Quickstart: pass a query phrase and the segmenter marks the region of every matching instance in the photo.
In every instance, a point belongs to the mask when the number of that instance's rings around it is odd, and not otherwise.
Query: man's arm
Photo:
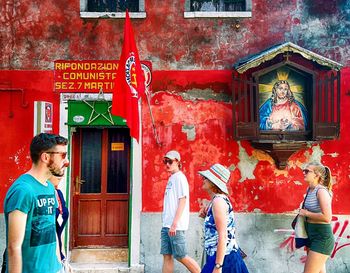
[[[27,214],[24,213],[18,210],[13,210],[15,211],[10,212],[8,216],[8,244],[7,248],[8,254],[8,273],[22,273],[22,253],[21,249],[24,238],[27,218]]]
[[[174,219],[172,224],[169,230],[169,235],[171,236],[175,236],[176,234],[176,230],[179,219],[180,219],[185,208],[186,202],[186,196],[179,198],[179,202]]]

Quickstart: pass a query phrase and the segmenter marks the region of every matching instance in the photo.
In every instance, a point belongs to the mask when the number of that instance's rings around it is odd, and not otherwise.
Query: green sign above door
[[[111,114],[111,101],[68,101],[68,126],[111,126],[115,125],[124,126],[126,125],[126,121],[122,118]]]

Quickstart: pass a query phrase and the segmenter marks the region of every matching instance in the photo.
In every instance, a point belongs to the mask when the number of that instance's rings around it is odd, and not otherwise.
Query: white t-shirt
[[[186,202],[184,210],[178,222],[177,226],[177,230],[187,230],[189,223],[189,187],[187,179],[185,175],[180,171],[178,171],[170,176],[166,188],[164,196],[163,210],[162,219],[163,227],[170,228],[173,222],[179,203],[179,199],[184,197],[186,198]]]

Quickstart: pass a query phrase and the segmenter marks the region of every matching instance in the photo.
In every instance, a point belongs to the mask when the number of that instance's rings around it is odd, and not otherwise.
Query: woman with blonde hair
[[[304,269],[304,273],[326,273],[326,269],[325,265],[328,258],[331,254],[334,247],[334,238],[331,225],[332,213],[332,179],[330,169],[318,162],[312,162],[307,164],[303,170],[304,178],[308,184],[307,195],[305,199],[304,209],[300,209],[299,215],[305,216],[306,220],[305,226],[309,240],[307,247],[307,258]]]
[[[203,178],[203,184],[202,188],[209,194],[211,198],[204,221],[204,230],[206,258],[206,263],[201,272],[204,273],[249,273],[240,253],[235,233],[236,229],[236,223],[233,210],[232,205],[228,197],[228,192],[226,184],[228,183],[230,175],[230,171],[220,164],[215,164],[208,170],[198,172]]]

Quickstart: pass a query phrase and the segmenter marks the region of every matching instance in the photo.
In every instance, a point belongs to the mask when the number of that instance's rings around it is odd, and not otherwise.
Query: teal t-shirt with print
[[[6,229],[6,240],[8,240],[8,214],[16,209],[28,215],[25,230],[25,234],[22,246],[22,273],[56,273],[62,268],[56,254],[56,241],[55,214],[57,203],[55,195],[55,190],[52,184],[48,182],[46,186],[42,184],[29,174],[22,174],[13,184],[8,191],[4,202],[4,206]]]

